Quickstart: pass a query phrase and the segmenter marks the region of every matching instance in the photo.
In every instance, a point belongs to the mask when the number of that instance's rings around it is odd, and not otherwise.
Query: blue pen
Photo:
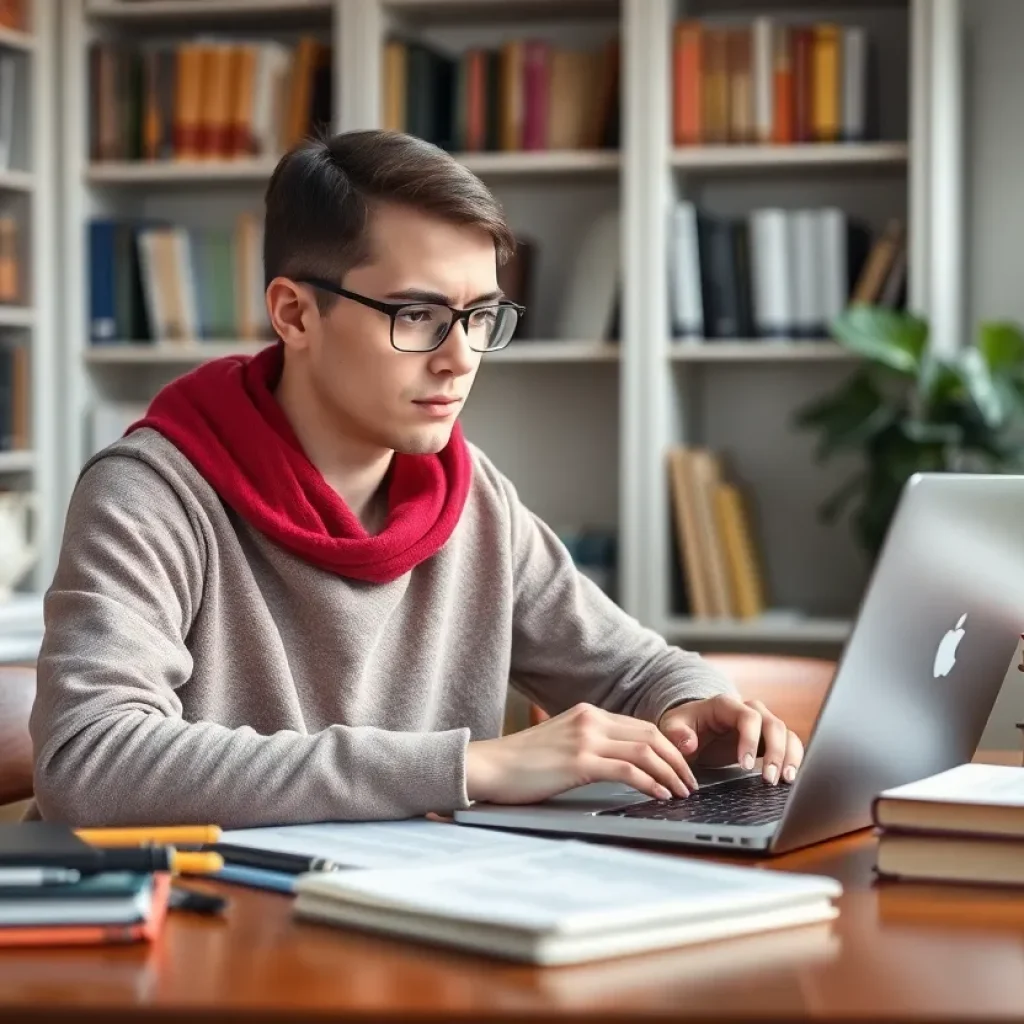
[[[218,871],[211,874],[207,877],[235,884],[243,885],[291,894],[294,894],[294,885],[298,876],[289,873],[251,867],[227,864]]]

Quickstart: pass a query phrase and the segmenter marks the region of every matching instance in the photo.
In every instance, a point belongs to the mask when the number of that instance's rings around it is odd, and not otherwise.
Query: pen
[[[146,828],[88,828],[76,830],[77,837],[96,846],[108,847],[135,846],[148,844],[191,845],[202,845],[216,842],[220,838],[221,830],[219,826],[208,825],[204,826],[170,826]]]
[[[36,887],[49,885],[72,884],[80,880],[80,871],[73,869],[38,867],[12,867],[10,868],[0,868],[0,888],[17,887]]]
[[[296,875],[316,871],[328,871],[341,870],[343,866],[325,858],[303,856],[284,852],[264,850],[219,843],[214,846],[215,851],[221,854],[227,863]]]
[[[177,874],[211,874],[223,867],[223,858],[217,853],[183,853],[170,846],[143,846],[128,848],[95,848],[98,855],[89,871],[96,872],[122,871],[142,873],[162,871]]]

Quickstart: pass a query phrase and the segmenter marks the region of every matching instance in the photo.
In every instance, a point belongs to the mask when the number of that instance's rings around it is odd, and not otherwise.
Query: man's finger
[[[737,734],[737,761],[744,770],[751,770],[756,759],[759,741],[761,737],[761,715],[752,707],[744,703],[734,696],[723,694],[712,699],[710,705],[712,712],[711,726],[715,732],[726,732],[733,729]]]
[[[786,752],[783,763],[782,777],[785,781],[790,783],[794,781],[804,756],[804,749],[801,739],[791,730],[788,734]]]
[[[698,788],[698,784],[690,766],[676,745],[653,724],[635,718],[619,717],[611,724],[608,731],[609,740],[633,742],[640,741],[647,743],[655,750],[659,757],[670,765],[686,787],[691,792]]]
[[[760,701],[752,701],[750,705],[761,717],[761,733],[764,749],[762,767],[762,777],[771,785],[777,784],[782,776],[784,760],[787,752],[788,730],[782,721],[772,713]]]
[[[593,756],[586,765],[587,777],[594,782],[602,782],[609,781],[623,783],[657,800],[669,800],[673,794],[640,768],[628,761]]]
[[[601,757],[619,761],[626,761],[634,765],[665,788],[676,798],[683,798],[689,795],[690,791],[676,770],[663,758],[657,752],[652,745],[643,740],[609,740],[594,750]]]

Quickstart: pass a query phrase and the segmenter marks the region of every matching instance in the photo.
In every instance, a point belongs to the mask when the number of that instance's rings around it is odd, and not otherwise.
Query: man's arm
[[[698,655],[668,644],[662,637],[627,614],[575,566],[567,550],[551,529],[519,501],[513,488],[507,484],[512,511],[515,590],[512,671],[514,685],[545,710],[554,715],[582,701],[610,711],[656,723],[668,708],[689,700],[737,693],[732,682]]]
[[[470,733],[465,728],[437,733],[401,733],[366,727],[332,726],[312,736],[289,730],[262,736],[250,728],[184,720],[177,690],[190,679],[193,664],[185,640],[202,598],[206,552],[201,531],[170,486],[149,467],[132,458],[105,457],[84,473],[70,505],[59,565],[45,604],[46,630],[38,668],[38,691],[31,722],[35,754],[35,797],[42,816],[83,826],[207,822],[229,827],[348,818],[398,818],[466,806],[464,754]]]

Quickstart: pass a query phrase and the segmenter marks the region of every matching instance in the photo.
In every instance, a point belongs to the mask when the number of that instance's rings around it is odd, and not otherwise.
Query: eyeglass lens
[[[436,347],[447,333],[452,322],[453,315],[447,307],[430,304],[404,307],[395,317],[393,327],[393,343],[397,348],[408,351],[428,351]],[[466,325],[468,341],[471,348],[477,351],[487,351],[504,347],[512,337],[518,318],[517,310],[509,306],[494,305],[477,308],[462,322]]]

